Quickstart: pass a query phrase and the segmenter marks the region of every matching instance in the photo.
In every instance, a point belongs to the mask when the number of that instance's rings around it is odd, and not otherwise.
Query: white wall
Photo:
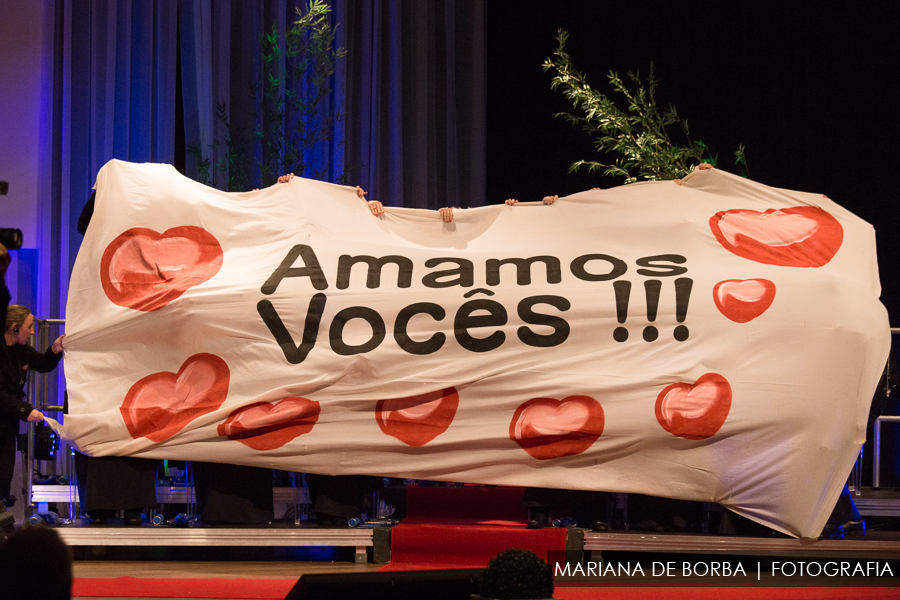
[[[38,244],[38,199],[40,180],[41,105],[44,90],[42,73],[45,17],[52,17],[52,0],[0,0],[0,181],[9,181],[9,194],[0,198],[0,227],[16,227],[22,230],[25,238],[24,247],[35,248]]]
[[[43,50],[45,31],[45,17],[52,17],[52,0],[0,0],[0,180],[9,182],[9,194],[0,198],[0,227],[14,227],[23,230],[25,248],[38,247],[38,196],[41,182],[40,173],[41,119],[42,99],[45,92],[43,72]],[[12,511],[19,524],[24,519],[20,454],[16,453],[16,466],[11,493],[20,499]],[[15,277],[15,262],[8,276]]]

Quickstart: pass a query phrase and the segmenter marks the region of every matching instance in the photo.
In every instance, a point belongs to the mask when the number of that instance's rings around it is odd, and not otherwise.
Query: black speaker
[[[349,573],[307,574],[301,577],[284,600],[464,600],[469,600],[472,594],[477,593],[480,576],[485,569],[459,569],[457,570],[441,570],[371,573]]]
[[[5,501],[0,501],[0,543],[14,531],[14,516],[9,512]]]
[[[47,424],[42,422],[37,425],[34,430],[34,437],[33,456],[34,460],[53,461],[56,459],[60,441],[59,437]]]

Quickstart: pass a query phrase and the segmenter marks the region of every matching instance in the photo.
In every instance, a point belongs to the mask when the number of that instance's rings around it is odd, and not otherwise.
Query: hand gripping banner
[[[350,188],[300,178],[259,191],[227,194],[187,179],[168,166],[111,161],[98,174],[96,211],[76,260],[68,297],[66,370],[71,409],[60,432],[85,453],[227,462],[327,474],[366,474],[425,479],[628,492],[718,503],[791,536],[818,536],[863,442],[870,401],[891,343],[886,312],[880,302],[873,228],[822,195],[775,189],[716,170],[698,171],[677,183],[649,182],[571,195],[551,205],[492,206],[460,211],[448,225],[433,211],[393,208],[376,218]]]

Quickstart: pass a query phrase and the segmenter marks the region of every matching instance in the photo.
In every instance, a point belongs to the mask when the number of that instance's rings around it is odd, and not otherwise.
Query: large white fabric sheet
[[[682,182],[649,182],[567,196],[551,206],[529,204],[460,210],[448,225],[433,211],[392,208],[375,218],[350,188],[299,178],[260,191],[227,194],[186,179],[169,166],[111,161],[98,173],[96,211],[74,266],[68,300],[66,366],[70,411],[60,432],[85,453],[229,462],[329,474],[367,474],[428,479],[631,492],[718,503],[787,534],[808,537],[819,535],[863,441],[869,403],[889,350],[890,334],[880,294],[873,228],[822,195],[775,189],[715,170],[695,172]],[[380,270],[349,257],[389,258]],[[505,260],[537,258],[530,266]]]

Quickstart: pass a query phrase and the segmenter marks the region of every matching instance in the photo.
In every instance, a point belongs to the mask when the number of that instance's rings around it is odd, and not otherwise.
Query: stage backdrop
[[[868,409],[890,342],[886,312],[880,303],[873,228],[821,195],[775,189],[715,170],[694,173],[682,182],[650,182],[571,195],[552,205],[491,206],[460,211],[448,225],[433,211],[393,208],[376,218],[350,188],[300,178],[252,193],[224,193],[182,177],[172,166],[111,161],[98,174],[96,211],[76,261],[68,295],[66,369],[71,408],[61,433],[85,453],[229,462],[327,474],[365,474],[456,481],[631,492],[715,502],[790,535],[816,537],[826,521],[863,440]]]

